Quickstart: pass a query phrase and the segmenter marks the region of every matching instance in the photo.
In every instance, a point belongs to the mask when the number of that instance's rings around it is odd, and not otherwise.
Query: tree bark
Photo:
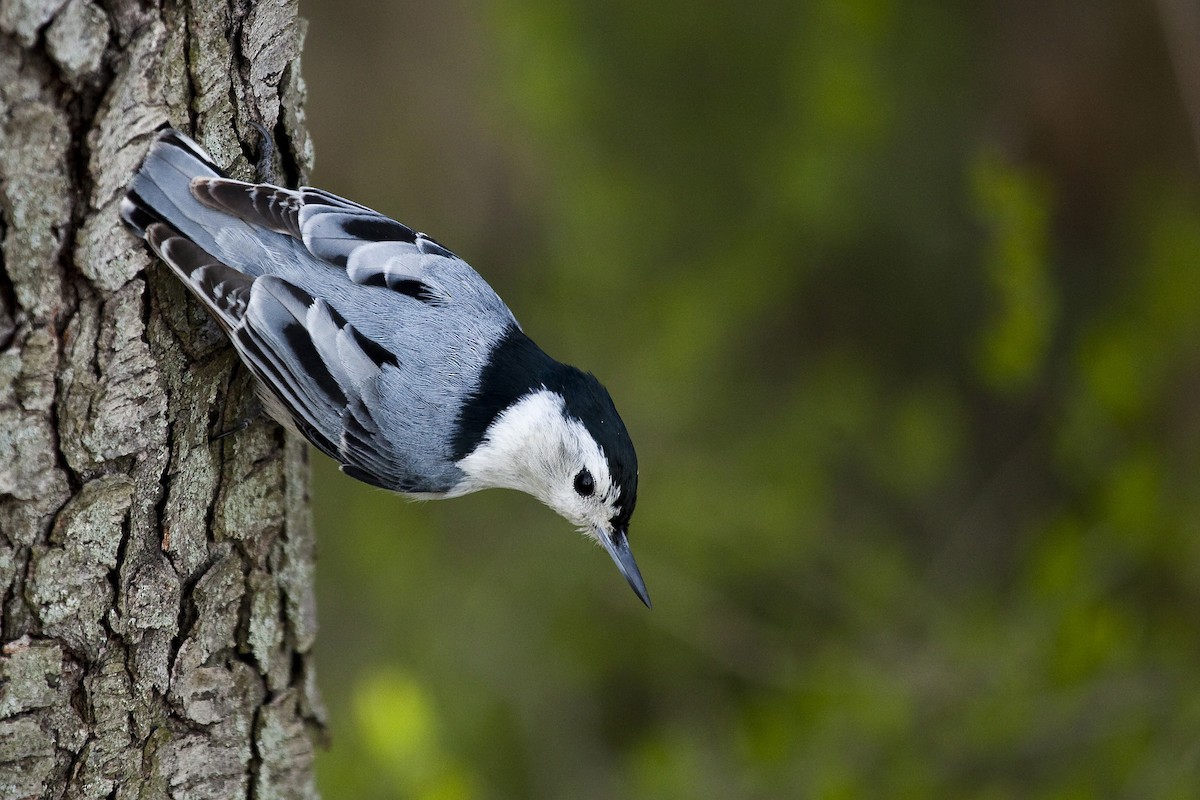
[[[221,439],[251,412],[251,381],[196,301],[119,223],[116,207],[156,128],[167,122],[191,132],[236,175],[250,177],[258,121],[275,131],[280,181],[299,182],[310,164],[298,60],[303,31],[294,0],[225,3],[194,0],[0,0],[0,595],[0,798],[313,798],[312,742],[324,719],[310,658],[315,635],[312,534],[308,517],[306,448],[264,419]]]

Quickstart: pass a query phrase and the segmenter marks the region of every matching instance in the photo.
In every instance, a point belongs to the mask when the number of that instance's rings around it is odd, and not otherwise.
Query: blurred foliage
[[[611,390],[640,450],[641,496],[631,538],[656,606],[642,609],[607,560],[531,499],[497,491],[445,503],[413,504],[349,481],[317,457],[321,684],[330,707],[333,747],[317,763],[325,799],[370,798],[1191,797],[1200,783],[1200,224],[1198,160],[1154,5],[1115,0],[1067,4],[854,0],[747,3],[501,0],[486,4],[304,0],[311,23],[305,64],[319,183],[430,232],[473,263],[507,299],[529,333],[554,355],[595,371]]]

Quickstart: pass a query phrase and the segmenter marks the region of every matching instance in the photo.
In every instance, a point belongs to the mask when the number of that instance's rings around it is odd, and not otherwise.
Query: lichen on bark
[[[119,224],[116,204],[157,128],[166,122],[190,130],[236,175],[249,177],[257,121],[277,133],[278,174],[298,181],[312,160],[303,120],[299,54],[303,30],[294,1],[209,3],[123,0],[0,0],[0,628],[0,797],[135,798],[313,798],[312,753],[324,716],[310,661],[316,631],[305,447],[263,419],[225,438],[250,408],[251,381],[194,300]]]

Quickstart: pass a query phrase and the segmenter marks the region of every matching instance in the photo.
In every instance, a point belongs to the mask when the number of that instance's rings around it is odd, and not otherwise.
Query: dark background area
[[[595,372],[609,387],[640,451],[640,498],[630,537],[656,607],[643,609],[606,557],[530,497],[494,491],[444,503],[414,504],[348,480],[316,455],[321,685],[330,708],[334,746],[317,763],[324,798],[413,798],[1189,797],[1200,784],[1200,184],[1200,10],[1185,0],[966,3],[823,0],[753,3],[509,0],[475,4],[304,0],[309,123],[318,153],[313,181],[426,231],[477,267],[549,353]]]

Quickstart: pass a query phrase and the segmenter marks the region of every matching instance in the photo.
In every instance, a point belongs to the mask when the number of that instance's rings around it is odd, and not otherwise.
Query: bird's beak
[[[600,541],[636,594],[648,608],[652,607],[645,584],[633,556],[628,543],[626,531],[619,529],[609,531],[598,527],[596,531]]]

